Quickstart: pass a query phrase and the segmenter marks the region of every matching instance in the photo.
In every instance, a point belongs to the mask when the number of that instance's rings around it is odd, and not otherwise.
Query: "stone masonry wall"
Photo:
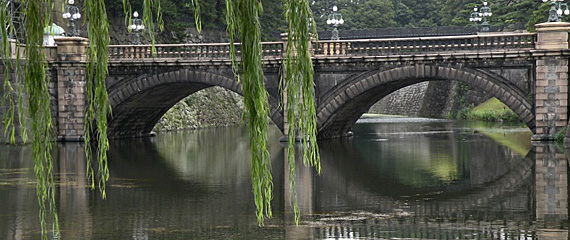
[[[454,81],[431,81],[429,82],[424,82],[403,88],[387,96],[370,108],[369,113],[402,115],[416,117],[445,118],[451,111],[458,111],[463,108],[472,105],[476,106],[491,97],[479,89],[469,88],[462,90],[460,84]]]
[[[428,82],[423,82],[421,83],[415,84],[401,89],[385,97],[370,108],[369,113],[377,113],[398,115],[413,116],[418,116],[422,105],[422,101],[426,93],[428,86]]]
[[[568,119],[567,113],[568,105],[568,59],[543,59],[537,60],[536,87],[536,135],[542,136],[550,138],[567,125]]]

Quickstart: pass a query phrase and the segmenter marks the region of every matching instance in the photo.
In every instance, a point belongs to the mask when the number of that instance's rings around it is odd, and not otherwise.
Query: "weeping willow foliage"
[[[25,118],[25,113],[23,97],[24,85],[21,81],[25,78],[21,66],[21,55],[19,45],[14,45],[14,49],[11,49],[9,35],[15,38],[19,38],[18,34],[15,30],[15,24],[9,13],[9,2],[5,0],[0,2],[3,7],[0,10],[0,18],[4,24],[1,30],[1,41],[0,54],[4,68],[3,75],[4,80],[3,85],[4,95],[3,93],[1,104],[5,109],[5,114],[3,119],[4,129],[4,135],[8,137],[10,143],[15,143],[16,139],[16,127],[20,125],[22,130],[20,133],[21,137],[24,142],[28,141],[26,126],[22,122]],[[18,117],[18,122],[15,122],[14,116],[17,111]],[[11,79],[9,74],[13,74],[14,77]],[[12,84],[12,80],[15,84]],[[13,59],[15,55],[15,60]]]
[[[286,52],[284,66],[285,64],[285,75],[282,79],[282,87],[285,91],[286,98],[285,109],[288,126],[288,130],[287,134],[288,138],[287,157],[290,171],[289,176],[293,199],[293,204],[296,224],[299,223],[300,217],[297,200],[295,181],[295,141],[300,138],[303,153],[302,156],[304,164],[314,167],[318,174],[320,174],[320,160],[316,138],[317,133],[316,118],[316,106],[314,96],[314,86],[313,77],[314,71],[311,56],[311,33],[316,34],[316,24],[312,19],[312,12],[309,4],[307,0],[284,0],[285,17],[288,23]]]
[[[249,121],[251,165],[252,188],[254,195],[258,223],[262,225],[265,217],[272,217],[271,202],[273,198],[273,187],[269,154],[268,147],[268,127],[269,111],[268,94],[264,86],[264,80],[262,58],[261,32],[259,15],[262,11],[262,6],[260,1],[256,0],[238,0],[234,3],[230,0],[226,0],[228,12],[228,25],[233,25],[228,28],[230,37],[232,42],[237,30],[241,40],[241,75],[240,80],[244,97],[244,103],[246,115]],[[235,64],[235,47],[232,47],[232,57]]]
[[[5,21],[2,30],[2,43],[1,47],[4,71],[4,92],[3,105],[6,109],[4,121],[5,131],[13,143],[15,133],[14,126],[15,100],[13,96],[17,96],[19,120],[22,127],[22,137],[25,142],[27,138],[25,126],[22,121],[26,119],[24,115],[23,96],[26,95],[28,102],[28,111],[31,128],[34,168],[37,180],[37,196],[40,207],[39,215],[43,240],[48,238],[48,230],[46,217],[49,213],[52,218],[52,233],[54,240],[59,238],[59,224],[55,201],[55,191],[52,158],[51,157],[52,142],[54,138],[52,119],[50,109],[50,98],[48,89],[47,60],[42,44],[43,40],[44,27],[51,25],[50,13],[53,9],[53,2],[49,0],[24,0],[20,2],[24,20],[25,44],[24,59],[20,60],[19,43],[14,55],[10,46],[9,35],[14,33],[14,24],[9,16],[7,8],[0,9],[0,17]],[[85,137],[88,161],[91,161],[91,151],[89,143],[93,129],[92,123],[97,125],[96,138],[98,145],[97,157],[99,164],[99,184],[103,197],[105,197],[105,182],[109,176],[106,153],[108,148],[107,131],[107,117],[110,110],[105,84],[105,79],[107,75],[107,50],[109,42],[108,26],[104,0],[85,1],[85,7],[89,23],[90,44],[88,49],[87,80],[87,96],[88,103],[86,115]],[[14,71],[16,85],[22,85],[25,87],[14,87],[7,73]],[[92,180],[92,186],[94,189],[93,170],[88,168],[88,175]],[[18,76],[22,64],[24,76]],[[23,79],[23,84],[19,84],[20,79]],[[15,64],[12,58],[16,55]]]
[[[5,130],[11,142],[15,141],[15,128],[14,119],[15,111],[14,94],[17,94],[20,125],[24,119],[23,95],[27,93],[28,101],[29,119],[31,127],[34,170],[37,179],[36,184],[37,199],[40,207],[39,215],[42,235],[42,239],[47,239],[48,228],[46,219],[48,214],[52,216],[53,238],[59,238],[59,224],[55,201],[55,191],[52,160],[51,155],[53,132],[52,116],[50,110],[50,98],[48,90],[47,63],[45,52],[42,46],[43,40],[43,28],[51,24],[51,19],[48,13],[54,8],[51,0],[36,0],[28,1],[22,0],[21,3],[23,11],[26,47],[24,53],[24,59],[20,59],[19,44],[14,45],[18,47],[15,51],[16,61],[13,57],[14,53],[9,41],[9,35],[14,33],[14,24],[8,15],[6,1],[2,1],[3,8],[0,12],[0,16],[4,23],[1,33],[2,41],[2,55],[4,71],[4,91],[3,106],[7,106],[4,120]],[[23,72],[22,78],[17,72],[15,79],[17,84],[22,83],[23,87],[14,88],[7,73],[12,71]],[[27,141],[25,127],[22,133],[23,140]],[[23,64],[23,69],[19,68]]]
[[[244,103],[249,123],[250,132],[252,185],[257,212],[258,223],[262,225],[265,217],[272,217],[270,202],[273,197],[273,188],[271,170],[267,145],[269,110],[267,95],[264,85],[261,38],[260,31],[259,16],[262,11],[261,0],[226,0],[226,15],[227,29],[231,44],[231,56],[234,68],[234,72],[238,72],[234,42],[235,36],[239,34],[241,42],[241,75],[240,79],[244,96]],[[301,137],[303,145],[303,162],[307,165],[315,166],[316,172],[320,173],[320,161],[316,139],[316,110],[314,96],[313,73],[310,44],[310,32],[316,33],[315,23],[312,19],[312,13],[307,0],[284,0],[286,18],[288,22],[288,40],[285,59],[285,77],[281,85],[285,92],[287,101],[286,106],[287,120],[289,124],[288,137],[288,161],[290,170],[289,177],[291,186],[296,223],[299,224],[299,213],[295,188],[295,147],[296,137]]]
[[[96,153],[98,165],[98,172],[97,176],[99,188],[103,198],[106,198],[105,184],[109,177],[109,172],[107,164],[107,151],[109,147],[107,132],[107,118],[111,111],[108,98],[105,82],[108,72],[108,48],[110,40],[106,10],[104,0],[90,0],[85,2],[85,11],[88,20],[87,24],[89,39],[89,46],[87,49],[87,55],[88,59],[86,69],[87,76],[86,91],[86,96],[87,102],[84,125],[84,130],[85,148],[87,163],[87,176],[90,180],[92,189],[95,189],[95,178],[92,166],[92,158],[91,139],[97,140],[97,149]],[[96,135],[93,139],[91,135],[94,129],[93,123],[97,124],[95,129]]]
[[[271,203],[273,196],[273,187],[268,146],[268,132],[269,110],[268,95],[264,86],[260,21],[259,16],[262,12],[261,0],[226,0],[226,18],[231,44],[231,55],[234,72],[241,83],[244,96],[244,103],[249,124],[251,152],[251,176],[258,224],[262,225],[265,218],[272,216]],[[43,28],[51,24],[50,13],[53,3],[49,0],[22,0],[24,5],[26,40],[24,88],[28,98],[28,103],[31,126],[34,167],[37,179],[37,191],[42,229],[42,237],[47,240],[47,230],[46,217],[48,206],[52,216],[54,237],[59,238],[58,218],[56,214],[53,169],[51,155],[53,129],[46,72],[47,60],[42,46],[43,36]],[[294,176],[295,170],[295,139],[299,136],[303,145],[303,162],[314,167],[320,174],[320,163],[316,141],[316,126],[313,77],[310,43],[311,32],[316,33],[315,26],[307,0],[284,0],[286,18],[288,22],[288,39],[284,64],[285,76],[282,80],[282,89],[286,91],[286,111],[289,128],[288,160],[290,168],[291,190],[295,190]],[[109,177],[109,171],[107,167],[107,151],[109,147],[107,136],[107,118],[111,111],[106,90],[105,79],[108,74],[108,58],[107,53],[109,42],[108,22],[104,0],[85,0],[85,9],[89,38],[86,93],[88,102],[85,117],[84,135],[86,151],[88,177],[91,181],[91,187],[95,189],[95,178],[99,179],[99,187],[105,199],[105,184]],[[159,29],[164,30],[159,0],[143,0],[143,23],[147,28],[154,49],[155,40],[154,35],[153,10],[156,10],[156,21]],[[14,26],[8,21],[4,21],[1,50],[5,73],[9,72],[8,68],[12,66],[17,69],[18,64],[11,65],[8,34]],[[94,176],[94,172],[91,166],[91,138],[97,141],[98,176]],[[202,30],[199,15],[199,0],[191,0],[195,10],[195,19],[198,30]],[[9,119],[4,121],[7,130],[14,126],[14,110],[8,110]],[[234,41],[238,34],[241,43],[240,52],[240,61],[238,62]],[[123,0],[124,9],[130,23],[131,8],[128,0]],[[18,114],[24,114],[21,98],[24,94],[23,90],[17,90],[20,110]],[[3,87],[13,93],[14,89],[6,76]],[[294,197],[295,220],[299,222],[299,213],[295,193]],[[0,10],[0,18],[7,19],[7,9]],[[6,94],[5,99],[11,98]],[[20,121],[25,118],[21,115]]]
[[[191,0],[193,8],[194,8],[194,18],[196,26],[197,31],[201,33],[202,27],[200,15],[200,9],[199,0]]]

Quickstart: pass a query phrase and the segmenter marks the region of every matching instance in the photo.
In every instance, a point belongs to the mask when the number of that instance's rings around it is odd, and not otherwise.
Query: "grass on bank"
[[[519,121],[518,116],[508,107],[496,98],[492,98],[475,107],[471,106],[467,107],[456,112],[452,112],[449,118],[456,119],[477,120],[491,122],[514,122]]]
[[[519,121],[518,116],[509,108],[499,100],[495,98],[492,98],[475,107],[471,106],[463,109],[455,113],[450,114],[450,118],[456,119],[477,120],[491,122],[514,122]],[[562,128],[556,133],[554,137],[557,143],[562,143],[564,140],[566,132],[566,128]]]

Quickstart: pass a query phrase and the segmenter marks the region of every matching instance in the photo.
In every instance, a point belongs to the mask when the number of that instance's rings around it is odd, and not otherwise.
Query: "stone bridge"
[[[404,87],[425,81],[459,81],[483,90],[509,106],[534,133],[533,140],[552,140],[555,133],[568,125],[568,69],[570,53],[568,41],[570,23],[546,23],[537,25],[537,33],[521,33],[415,38],[321,41],[313,43],[318,129],[320,139],[346,136],[358,118],[376,102],[391,93]],[[106,82],[113,111],[109,123],[109,137],[131,137],[148,135],[156,123],[165,112],[181,99],[199,90],[213,86],[219,86],[241,94],[241,88],[233,74],[229,57],[229,43],[203,44],[156,45],[156,55],[151,55],[151,45],[110,46],[109,76]],[[53,86],[59,140],[80,140],[83,133],[83,114],[85,106],[85,50],[88,39],[78,38],[59,38],[56,47],[47,47]],[[273,122],[283,131],[286,125],[280,103],[279,81],[283,73],[282,68],[284,42],[263,42],[263,66]]]

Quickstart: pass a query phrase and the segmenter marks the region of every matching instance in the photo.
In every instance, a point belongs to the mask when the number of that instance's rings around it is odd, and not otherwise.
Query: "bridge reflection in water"
[[[465,141],[451,141],[452,153],[464,154],[465,148],[480,152],[467,156],[454,156],[465,165],[459,166],[459,173],[452,173],[458,181],[446,181],[444,177],[440,179],[446,186],[442,188],[426,179],[417,182],[429,183],[427,187],[393,181],[402,173],[388,172],[395,169],[386,165],[374,166],[374,159],[390,157],[409,159],[404,152],[411,154],[425,154],[423,159],[430,158],[429,153],[441,148],[436,136],[426,145],[426,141],[414,140],[405,144],[377,144],[387,139],[375,137],[363,140],[354,139],[356,148],[347,148],[345,143],[334,141],[325,142],[320,145],[322,158],[337,160],[323,162],[323,175],[316,177],[305,170],[296,180],[305,183],[297,190],[304,193],[303,198],[312,200],[303,202],[302,210],[315,214],[306,218],[301,227],[288,227],[288,239],[297,239],[301,236],[313,236],[319,239],[342,239],[371,238],[390,239],[394,238],[433,239],[568,239],[568,156],[565,150],[553,144],[535,144],[524,158],[486,143],[470,144],[474,137]],[[503,159],[500,152],[512,154],[512,158]],[[399,146],[398,156],[387,153]],[[466,136],[455,136],[452,132],[447,138],[461,138]],[[417,129],[426,129],[423,125]]]
[[[401,198],[386,196],[390,194],[364,190],[374,184],[394,184],[392,183],[378,183],[384,179],[361,184],[348,178],[327,178],[327,174],[314,179],[321,190],[307,197],[315,199],[310,203],[318,203],[311,206],[303,205],[305,212],[316,212],[320,213],[307,219],[301,228],[290,227],[291,240],[304,235],[312,235],[317,238],[334,239],[376,238],[385,239],[399,238],[434,239],[568,239],[568,205],[567,158],[564,152],[551,145],[535,146],[524,159],[517,160],[508,172],[489,183],[463,190],[453,189],[441,192],[419,193]],[[345,209],[347,205],[361,206],[362,211],[352,211]],[[324,172],[332,171],[325,163]],[[350,168],[351,163],[346,163],[344,167]],[[338,205],[339,200],[345,202]],[[312,192],[305,189],[304,193]]]
[[[475,131],[454,127],[447,123],[412,124],[408,126],[394,125],[391,129],[368,130],[369,134],[358,134],[350,140],[325,141],[320,143],[323,173],[319,176],[298,162],[296,180],[299,203],[303,216],[299,227],[294,225],[290,202],[288,170],[284,162],[285,152],[275,136],[271,148],[276,193],[273,203],[276,218],[266,221],[266,227],[259,228],[255,221],[253,201],[250,190],[247,134],[240,129],[225,129],[161,135],[155,138],[113,142],[109,155],[112,178],[108,186],[108,199],[102,201],[97,192],[87,191],[84,176],[83,145],[76,143],[59,144],[56,153],[59,188],[58,197],[62,234],[65,239],[170,239],[174,238],[219,239],[237,238],[244,239],[408,238],[429,239],[568,239],[568,158],[564,150],[548,144],[534,146],[527,154],[522,156]],[[4,207],[0,211],[0,239],[36,239],[39,233],[33,176],[27,147],[1,146],[0,152],[0,201]]]

